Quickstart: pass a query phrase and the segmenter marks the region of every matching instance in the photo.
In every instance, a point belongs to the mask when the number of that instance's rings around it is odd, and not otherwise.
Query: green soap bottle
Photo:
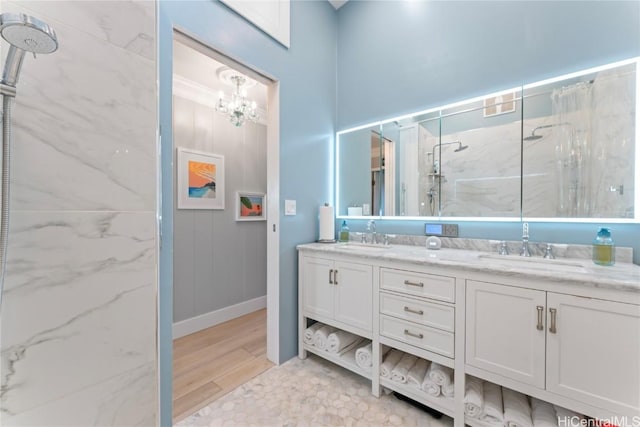
[[[595,264],[606,266],[611,266],[615,264],[615,248],[613,240],[611,237],[611,232],[609,228],[602,227],[599,230],[596,237],[593,242],[593,246],[592,259]]]
[[[349,240],[349,229],[345,220],[344,219],[339,233],[339,241],[342,242],[348,242]]]

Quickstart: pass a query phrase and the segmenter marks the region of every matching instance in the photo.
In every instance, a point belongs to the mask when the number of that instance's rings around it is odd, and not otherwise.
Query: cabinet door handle
[[[339,270],[334,270],[333,279],[335,285],[338,285],[337,277],[338,271]]]
[[[416,310],[411,308],[407,306],[405,306],[404,309],[405,312],[413,313],[415,314],[422,315],[424,314],[423,310]]]
[[[330,269],[329,272],[329,284],[334,284],[332,277],[333,277],[332,275],[334,270],[332,269]]]
[[[404,284],[407,285],[419,287],[424,287],[424,283],[422,282],[413,282],[409,280],[404,280]]]
[[[536,329],[540,331],[541,331],[544,329],[543,322],[543,313],[544,307],[542,306],[538,306],[536,307],[537,311],[537,325]]]
[[[553,308],[549,309],[551,320],[550,325],[549,332],[555,334],[557,333],[556,325],[557,315],[557,309]]]
[[[404,330],[404,334],[409,336],[421,339],[425,338],[423,337],[425,336],[421,333],[419,333],[417,334],[412,332],[406,329]]]

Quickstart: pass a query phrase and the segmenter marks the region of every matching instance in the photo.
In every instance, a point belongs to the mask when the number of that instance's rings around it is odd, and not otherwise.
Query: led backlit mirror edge
[[[589,223],[640,223],[640,174],[637,169],[640,164],[640,150],[637,145],[640,140],[640,56],[574,72],[543,80],[456,102],[394,117],[356,126],[336,132],[335,145],[335,181],[334,204],[337,219],[352,219],[357,220],[376,219],[414,221],[431,221],[468,222],[522,222]],[[533,88],[548,84],[630,64],[636,63],[636,93],[635,97],[636,105],[634,177],[634,218],[614,218],[596,217],[592,218],[548,217],[523,217],[521,208],[520,217],[485,217],[431,216],[386,216],[381,215],[359,216],[351,216],[340,214],[342,208],[339,203],[340,187],[339,165],[340,141],[340,135],[374,127],[381,127],[386,124],[404,120],[417,116],[440,111],[483,100],[489,97],[496,97],[501,95]]]

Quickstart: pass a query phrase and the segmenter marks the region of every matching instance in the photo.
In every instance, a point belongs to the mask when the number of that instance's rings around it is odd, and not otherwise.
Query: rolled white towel
[[[500,386],[489,382],[483,382],[483,396],[484,404],[480,420],[491,425],[502,426],[504,421],[502,390]]]
[[[401,359],[404,353],[395,349],[390,350],[385,357],[383,362],[380,367],[380,375],[385,378],[391,378],[391,372],[396,365]]]
[[[323,326],[323,324],[319,322],[316,322],[310,326],[305,329],[303,337],[303,340],[305,344],[312,345],[314,344],[314,335],[317,330]]]
[[[482,415],[483,405],[483,381],[475,377],[466,376],[465,384],[464,411],[465,415],[476,420]]]
[[[441,389],[442,395],[448,398],[453,398],[454,396],[454,383],[450,383],[450,384],[441,387]]]
[[[503,388],[504,420],[505,427],[533,427],[533,424],[531,416],[531,408],[527,396],[521,393],[505,388]]]
[[[432,381],[430,377],[429,372],[434,364],[432,361],[422,382],[421,387],[422,390],[431,396],[436,397],[440,396],[442,391],[441,386]]]
[[[438,385],[443,386],[447,385],[452,383],[453,369],[436,363],[432,361],[429,371],[429,375],[431,380]]]
[[[575,412],[565,408],[557,406],[558,405],[553,405],[556,413],[556,419],[559,425],[561,421],[565,425],[579,425],[580,421],[585,417]]]
[[[418,358],[415,356],[407,353],[403,355],[401,359],[391,371],[391,380],[401,383],[407,383],[407,376],[410,370],[416,362]]]
[[[327,344],[328,336],[336,329],[328,325],[324,325],[314,333],[314,343],[315,347],[321,350],[327,350]]]
[[[350,345],[361,339],[360,337],[343,330],[336,330],[328,335],[327,342],[327,350],[331,353],[338,353]]]
[[[356,364],[361,368],[369,371],[372,367],[372,344],[370,341],[367,345],[360,347],[356,350],[355,356]]]
[[[424,359],[419,358],[414,365],[409,371],[407,375],[407,382],[415,387],[420,388],[429,366],[430,362]]]
[[[558,420],[556,417],[556,411],[550,403],[539,400],[535,398],[531,398],[531,405],[532,419],[534,427],[558,427]],[[575,425],[569,422],[568,421],[566,425]]]

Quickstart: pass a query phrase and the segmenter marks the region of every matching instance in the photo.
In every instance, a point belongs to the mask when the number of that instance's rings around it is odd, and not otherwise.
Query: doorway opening
[[[278,362],[278,213],[278,83],[225,56],[196,40],[176,31],[173,46],[173,178],[174,182],[173,279],[173,419],[178,421],[226,394]]]

